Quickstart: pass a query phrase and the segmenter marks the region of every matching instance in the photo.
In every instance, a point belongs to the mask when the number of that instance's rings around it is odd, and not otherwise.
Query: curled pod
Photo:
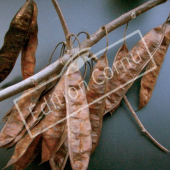
[[[139,101],[140,102],[139,106],[139,110],[144,107],[146,106],[146,105],[149,101],[152,95],[154,88],[156,84],[159,73],[167,51],[170,43],[170,22],[169,20],[166,24],[165,33],[163,40],[159,48],[155,54],[153,55],[153,59],[154,61],[151,60],[148,64],[145,71],[147,73],[145,74],[144,74],[141,80],[140,96]],[[149,70],[154,69],[151,71]]]
[[[158,50],[163,40],[164,34],[164,25],[161,25],[153,29],[142,38],[129,52],[126,56],[117,62],[114,66],[113,77],[110,79],[109,88],[108,96],[106,100],[106,108],[105,113],[106,113],[112,110],[113,111],[115,110],[126,93],[133,83],[138,77],[138,76],[148,63],[151,59],[150,53],[151,54],[152,55],[156,53]],[[150,52],[149,54],[148,51]]]
[[[4,43],[0,51],[0,82],[1,82],[9,75],[13,68],[15,64],[17,58],[26,40],[29,30],[30,25],[32,20],[33,10],[33,0],[28,0],[18,12],[15,16],[11,22],[9,29],[6,34],[4,39]]]
[[[33,2],[34,7],[32,21],[30,25],[28,36],[26,41],[24,45],[22,50],[21,61],[21,67],[23,79],[25,79],[33,75],[34,73],[34,72],[36,61],[35,55],[38,43],[38,39],[37,35],[38,33],[38,29],[37,18],[38,10],[35,2]]]
[[[100,57],[98,61],[94,67],[92,73],[92,75],[89,81],[86,92],[87,100],[87,101],[89,105],[90,119],[92,130],[91,134],[92,136],[92,151],[90,152],[93,152],[98,144],[99,139],[102,127],[103,115],[105,111],[105,101],[106,97],[105,96],[108,84],[108,66],[109,68],[107,57],[105,53],[104,55]]]
[[[67,119],[68,133],[68,142],[69,154],[71,165],[73,170],[86,170],[88,166],[90,157],[90,153],[92,148],[91,129],[90,119],[89,114],[89,110],[87,101],[86,97],[86,93],[83,80],[77,64],[78,63],[74,61],[74,62],[70,64],[66,73],[65,80],[65,90]]]

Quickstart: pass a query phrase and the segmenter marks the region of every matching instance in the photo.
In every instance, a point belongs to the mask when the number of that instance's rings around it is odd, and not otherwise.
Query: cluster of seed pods
[[[73,170],[87,170],[91,154],[93,153],[98,144],[102,127],[103,117],[106,113],[115,111],[118,107],[122,99],[142,70],[146,68],[146,71],[153,67],[153,63],[152,59],[154,59],[157,68],[151,72],[144,75],[141,81],[140,98],[140,109],[146,105],[151,97],[164,58],[170,42],[170,22],[168,17],[165,23],[153,29],[148,33],[129,51],[128,50],[125,41],[118,51],[115,57],[112,68],[112,74],[109,73],[109,67],[106,52],[98,59],[93,69],[88,85],[86,87],[84,82],[76,60],[72,61],[59,80],[55,79],[50,83],[43,86],[40,85],[25,91],[16,104],[5,115],[3,119],[5,125],[0,134],[0,147],[9,148],[15,145],[15,150],[13,155],[5,167],[13,166],[13,169],[18,170],[26,169],[33,160],[41,153],[41,163],[49,161],[52,170],[63,170],[69,157],[71,164]],[[11,23],[10,28],[5,37],[4,45],[0,51],[0,65],[5,62],[6,68],[0,67],[0,81],[5,79],[12,69],[19,53],[22,49],[22,73],[24,80],[34,74],[35,62],[35,54],[37,46],[37,34],[38,30],[37,21],[37,7],[34,1],[28,0],[16,15]],[[15,37],[18,28],[21,32],[21,36],[17,41]],[[8,63],[8,57],[12,57],[11,64]],[[12,35],[12,41],[9,43],[9,35]],[[17,25],[23,22],[22,29]],[[145,48],[144,41],[146,44],[148,49]],[[15,45],[13,48],[13,42]]]

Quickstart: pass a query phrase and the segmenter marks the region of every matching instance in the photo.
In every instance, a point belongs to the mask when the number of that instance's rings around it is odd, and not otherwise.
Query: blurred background
[[[170,169],[170,155],[163,152],[159,149],[143,135],[137,125],[123,101],[122,100],[121,106],[111,115],[104,116],[102,131],[98,147],[91,157],[88,169],[91,170],[151,170],[166,170]],[[110,22],[123,14],[147,1],[143,0],[84,0],[58,0],[66,20],[71,33],[77,34],[81,31],[86,31],[92,34],[102,26]],[[170,71],[170,50],[169,48],[164,62],[152,97],[148,105],[142,110],[137,112],[140,119],[146,128],[161,144],[170,149],[170,77],[169,75]],[[40,71],[42,68],[46,66],[53,50],[60,41],[65,41],[65,39],[59,19],[53,6],[51,0],[35,0],[39,9],[38,18],[39,31],[38,36],[39,40],[36,56],[36,72]],[[127,35],[137,30],[140,30],[143,36],[153,28],[163,23],[166,19],[169,13],[170,2],[167,2],[148,11],[129,22],[129,25],[127,31]],[[20,8],[26,1],[21,0],[2,0],[0,4],[0,48],[3,44],[4,36],[13,17]],[[20,55],[13,70],[6,80],[0,84],[0,90],[22,80],[21,73],[21,68]],[[139,102],[139,96],[140,80],[138,78],[127,94],[128,98],[135,111],[137,110]],[[123,38],[124,32],[126,25],[123,25],[109,34],[109,45],[114,43]],[[18,94],[0,103],[0,118],[13,106],[13,100],[22,94]],[[0,149],[0,170],[5,166],[12,155],[13,149],[8,150]],[[30,165],[27,169],[44,170],[51,169],[47,163],[38,166],[41,160],[37,158],[35,162]],[[122,44],[121,43],[108,50],[108,58],[111,67],[115,54]],[[98,43],[90,50],[95,53],[106,47],[106,38],[104,38]],[[141,37],[137,34],[127,40],[127,45],[130,50]],[[58,49],[54,54],[52,62],[58,59],[60,50]],[[68,162],[65,169],[70,170],[71,168],[68,160]],[[85,40],[85,35],[80,35],[80,41]],[[85,80],[89,80],[89,69]],[[1,130],[3,126],[1,122],[0,126]]]

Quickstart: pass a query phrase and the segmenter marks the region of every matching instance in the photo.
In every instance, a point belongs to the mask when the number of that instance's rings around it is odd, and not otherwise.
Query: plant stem
[[[21,92],[37,85],[42,85],[39,83],[41,83],[45,80],[47,81],[51,75],[58,75],[54,78],[60,78],[62,71],[62,70],[65,65],[65,67],[70,63],[68,63],[70,60],[70,56],[69,54],[65,54],[62,58],[60,58],[56,61],[48,66],[47,67],[36,74],[16,84],[6,88],[5,89],[0,91],[0,101],[2,101],[12,96]],[[74,58],[78,57],[78,56],[88,52],[90,50],[88,49],[82,49],[82,50],[75,54],[74,57]]]
[[[136,121],[141,129],[141,130],[152,142],[162,150],[165,152],[169,152],[169,150],[164,147],[151,136],[150,134],[145,128],[142,123],[139,119],[132,107],[129,102],[126,96],[124,96],[124,100],[127,106],[131,112]]]
[[[60,72],[64,66],[63,64],[62,64],[58,61],[56,61],[56,62],[50,65],[43,70],[29,78],[15,85],[9,87],[5,89],[0,91],[0,101],[4,100],[21,92],[25,90],[35,86],[33,82],[32,84],[31,78],[32,79],[37,83],[39,83],[44,80],[53,75],[55,71],[58,72]],[[137,16],[145,12],[158,5],[167,1],[168,0],[151,0],[146,3],[125,14],[124,14],[115,20],[106,25],[106,26],[108,33],[109,33],[120,26],[124,24],[132,19],[132,14],[136,14],[136,16]],[[100,29],[89,38],[88,38],[81,43],[81,49],[86,47],[90,47],[92,46],[102,39],[106,34],[104,29],[100,28]],[[56,0],[52,0],[57,11],[58,11],[59,15],[63,28],[66,37],[68,49],[70,47],[69,44],[71,45],[71,43],[69,43],[67,37],[69,33],[68,29],[63,16]],[[63,60],[67,60],[64,62],[67,62],[70,58],[67,53],[63,56]],[[71,50],[75,52],[76,53],[79,49],[78,47]]]
[[[108,33],[112,32],[114,30],[122,25],[126,24],[126,23],[140,15],[145,12],[156,6],[157,6],[167,1],[168,0],[151,0],[138,7],[122,15],[116,19],[106,25],[105,26],[107,30]],[[105,30],[101,27],[92,35],[88,38],[82,42],[81,47],[82,48],[90,47],[92,46],[102,39],[106,34]]]
[[[56,10],[60,20],[61,24],[62,25],[66,40],[66,44],[67,50],[70,50],[72,48],[72,44],[70,42],[70,38],[69,37],[70,33],[67,25],[63,14],[57,1],[58,0],[52,0],[52,2]]]

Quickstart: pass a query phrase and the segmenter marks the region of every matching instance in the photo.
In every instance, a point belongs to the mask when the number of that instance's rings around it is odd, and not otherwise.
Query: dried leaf
[[[33,2],[32,0],[28,0],[18,12],[15,16],[11,22],[9,29],[6,34],[4,39],[4,43],[3,46],[0,51],[0,82],[1,82],[9,75],[13,68],[15,64],[17,58],[19,54],[26,39],[29,29],[29,27],[31,23],[33,12]]]
[[[24,45],[22,50],[21,63],[22,73],[23,79],[25,79],[33,75],[34,73],[34,72],[36,61],[35,55],[38,43],[38,36],[37,38],[38,30],[37,18],[38,10],[35,2],[33,3],[34,7],[34,10],[31,24],[29,30],[28,37],[25,44]]]
[[[113,111],[117,108],[120,102],[126,93],[140,73],[148,63],[151,59],[150,55],[151,53],[153,55],[158,50],[159,46],[162,42],[164,34],[163,31],[163,26],[161,25],[153,29],[142,38],[132,49],[124,58],[116,62],[114,66],[113,76],[110,80],[109,86],[108,87],[109,91],[108,92],[108,96],[106,100],[106,109],[105,113],[106,113],[112,110]],[[147,50],[147,47],[150,52],[150,54],[149,54]]]
[[[106,97],[104,97],[105,94],[107,89],[108,83],[108,66],[109,68],[107,57],[105,53],[104,55],[100,57],[98,61],[94,67],[92,73],[92,75],[88,84],[88,86],[86,92],[87,100],[90,105],[89,106],[90,116],[90,120],[92,128],[92,152],[94,151],[98,144],[99,139],[102,127],[103,115],[105,111],[105,101]]]
[[[154,62],[151,60],[148,64],[145,71],[147,74],[144,75],[141,80],[140,97],[140,99],[139,110],[144,107],[146,106],[146,105],[149,101],[152,95],[154,88],[156,84],[157,80],[162,64],[164,60],[165,55],[168,49],[170,42],[170,22],[169,20],[166,24],[165,34],[162,42],[160,46],[156,52],[153,57]],[[155,67],[156,65],[156,68],[151,71],[148,71]]]
[[[73,170],[83,170],[87,169],[89,162],[91,149],[92,149],[91,128],[90,121],[88,104],[87,102],[85,89],[82,77],[78,67],[76,63],[74,61],[69,67],[66,74],[65,81],[66,104],[67,112],[68,137],[68,143],[70,160],[72,167]]]

